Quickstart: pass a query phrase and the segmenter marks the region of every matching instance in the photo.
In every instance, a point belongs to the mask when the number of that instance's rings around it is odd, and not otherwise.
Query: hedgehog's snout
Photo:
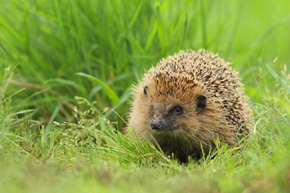
[[[160,130],[164,129],[165,124],[165,120],[161,117],[154,119],[151,121],[151,128],[155,130]]]

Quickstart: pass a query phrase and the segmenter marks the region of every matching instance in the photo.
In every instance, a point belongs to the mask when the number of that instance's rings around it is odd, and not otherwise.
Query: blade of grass
[[[290,93],[290,88],[284,80],[279,76],[278,75],[267,63],[266,66],[274,78],[281,83],[281,84],[288,93]]]
[[[106,85],[106,83],[105,83],[99,79],[90,75],[80,72],[75,74],[77,74],[77,75],[85,77],[92,81],[97,83],[101,85],[108,96],[112,101],[114,105],[117,105],[118,104],[120,100],[118,96],[116,94],[111,88]]]

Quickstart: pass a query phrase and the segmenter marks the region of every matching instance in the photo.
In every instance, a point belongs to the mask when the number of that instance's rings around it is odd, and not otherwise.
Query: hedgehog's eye
[[[175,106],[173,109],[173,113],[176,115],[181,115],[183,112],[183,108],[179,106]]]
[[[201,95],[202,96],[198,96],[196,99],[197,108],[196,106],[197,109],[199,113],[200,112],[206,107],[207,98],[205,96]]]
[[[143,90],[144,95],[147,96],[147,94],[148,86],[145,86]]]

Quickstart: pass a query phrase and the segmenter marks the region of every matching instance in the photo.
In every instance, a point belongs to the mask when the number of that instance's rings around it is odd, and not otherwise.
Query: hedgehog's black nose
[[[151,128],[157,130],[165,129],[164,128],[165,123],[164,119],[160,118],[158,119],[153,119],[151,122]]]

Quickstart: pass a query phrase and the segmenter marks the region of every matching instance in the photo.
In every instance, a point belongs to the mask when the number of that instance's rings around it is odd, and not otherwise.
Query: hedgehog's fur
[[[241,87],[240,81],[238,77],[238,73],[232,70],[230,64],[215,55],[204,50],[199,50],[198,52],[188,51],[182,51],[159,62],[156,67],[152,67],[144,76],[139,85],[135,86],[134,91],[133,103],[129,115],[129,128],[133,128],[138,136],[142,139],[151,140],[154,144],[153,136],[161,147],[165,154],[170,155],[175,154],[175,157],[182,161],[186,161],[189,156],[200,157],[202,150],[206,153],[211,149],[215,147],[215,142],[217,139],[231,146],[235,145],[241,138],[249,133],[251,125],[249,121],[251,115],[251,111],[247,103],[247,99]],[[157,119],[159,121],[156,128],[153,126]]]

